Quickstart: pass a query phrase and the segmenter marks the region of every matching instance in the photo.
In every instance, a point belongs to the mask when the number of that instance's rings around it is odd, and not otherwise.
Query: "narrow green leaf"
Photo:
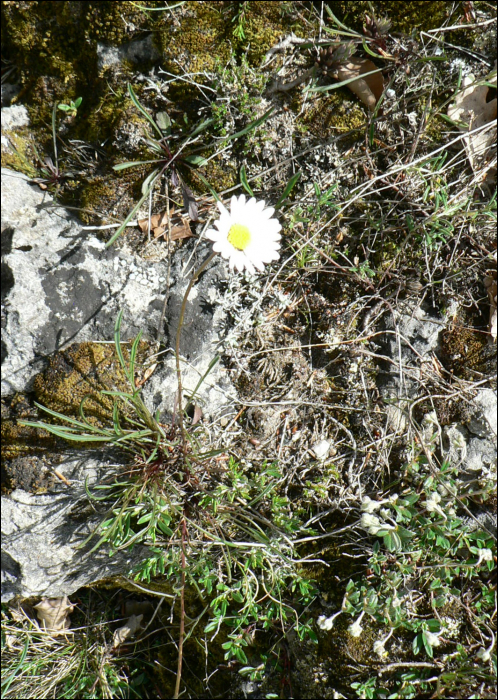
[[[216,200],[216,201],[221,202],[220,198],[216,192],[212,187],[205,177],[199,172],[197,170],[196,175],[206,186],[212,195]]]
[[[129,375],[129,379],[133,390],[135,390],[135,365],[138,348],[142,334],[142,331],[140,330],[132,345],[130,353]]]
[[[353,31],[348,27],[341,22],[334,14],[328,4],[325,4],[325,9],[327,13],[334,23],[341,29],[354,36],[361,36]],[[327,32],[328,27],[325,27]]]
[[[50,433],[68,441],[81,442],[107,442],[111,441],[112,435],[110,434],[101,436],[103,431],[99,434],[95,434],[89,435],[70,428],[65,428],[41,422],[37,423],[25,421],[20,421],[19,424],[29,427],[43,429]]]
[[[362,41],[362,45],[365,52],[369,55],[377,59],[381,58],[378,53],[373,52],[369,47],[367,42],[365,38],[363,38]]]
[[[137,108],[147,119],[153,127],[158,134],[160,138],[163,138],[163,135],[160,129],[154,120],[148,112],[143,108],[134,92],[132,85],[128,82],[128,91],[131,98],[133,102]]]
[[[112,169],[118,171],[137,166],[147,164],[154,164],[160,161],[156,159],[154,160],[138,161],[126,162],[115,165]]]
[[[54,102],[52,113],[52,132],[53,138],[54,156],[56,168],[58,168],[58,155],[57,150],[56,127],[56,114],[57,110],[56,105]]]
[[[120,332],[123,314],[123,310],[120,310],[117,317],[115,325],[114,334],[114,340],[116,352],[118,356],[118,359],[123,370],[128,378],[128,369],[125,362],[121,347]]]
[[[149,195],[154,185],[156,179],[159,173],[159,169],[155,169],[157,170],[152,171],[143,182],[141,188],[142,194],[146,197]]]
[[[243,165],[240,170],[240,181],[243,187],[248,194],[252,197],[254,197],[254,194],[248,183],[246,173],[245,166]]]
[[[220,359],[220,355],[216,355],[210,362],[208,367],[204,374],[202,375],[192,393],[189,397],[189,402],[191,402],[195,396],[198,390],[208,375],[212,370]]]
[[[299,171],[293,175],[288,182],[286,186],[282,195],[275,206],[275,209],[278,210],[283,203],[287,198],[294,187],[299,180],[301,176],[301,171]]]
[[[149,194],[148,192],[143,195],[139,201],[132,210],[118,229],[107,243],[106,248],[110,247],[118,237],[119,237],[140,207],[147,198]]]
[[[23,668],[24,662],[30,645],[31,635],[26,633],[26,640],[24,644],[23,649],[19,657],[19,660],[17,664],[10,675],[5,680],[2,684],[2,693],[5,697],[7,694],[11,684],[16,677],[19,670]]]
[[[380,68],[375,70],[364,73],[356,77],[350,78],[335,84],[331,85],[323,86],[312,88],[308,88],[308,92],[325,92],[337,89],[341,87],[346,86],[350,83],[356,81],[354,80],[362,79],[370,75],[378,73],[382,71]]]
[[[195,166],[199,166],[199,167],[204,165],[207,163],[207,159],[200,156],[194,155],[184,156],[183,160],[188,163]]]
[[[189,139],[191,139],[206,129],[214,122],[214,121],[213,117],[202,122],[196,127],[194,129],[189,136]]]

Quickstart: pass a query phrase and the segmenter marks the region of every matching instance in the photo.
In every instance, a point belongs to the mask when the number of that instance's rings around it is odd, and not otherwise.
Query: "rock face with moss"
[[[119,310],[123,310],[123,355],[128,358],[129,340],[142,330],[144,334],[137,357],[137,373],[155,345],[166,288],[167,262],[146,263],[123,251],[107,250],[101,241],[81,229],[81,224],[65,210],[48,208],[52,198],[25,180],[2,175],[3,200],[2,323],[2,408],[3,486],[12,493],[3,498],[2,525],[4,549],[3,600],[36,595],[58,596],[130,568],[132,560],[138,562],[145,556],[140,547],[133,554],[114,557],[110,566],[106,552],[91,554],[83,561],[73,545],[88,535],[98,520],[93,521],[90,512],[76,518],[72,510],[85,496],[84,482],[95,483],[109,475],[109,464],[122,460],[122,455],[102,456],[102,451],[71,449],[39,430],[19,426],[18,420],[36,420],[32,399],[62,414],[78,418],[80,403],[85,398],[85,416],[91,424],[108,427],[112,420],[112,400],[100,391],[130,390],[113,350],[114,327]],[[192,391],[212,360],[224,314],[220,306],[216,312],[211,298],[223,277],[221,261],[198,283],[187,310],[186,335],[182,350],[188,363],[184,378],[185,391]],[[203,247],[195,256],[192,242],[176,253],[170,276],[170,301],[161,335],[168,347],[174,340],[179,302],[187,281],[189,265],[199,263],[207,251]],[[150,409],[170,419],[175,400],[176,377],[171,353],[146,382],[145,400]],[[212,386],[201,386],[197,398],[206,415],[227,405],[230,385],[222,367],[210,376]]]

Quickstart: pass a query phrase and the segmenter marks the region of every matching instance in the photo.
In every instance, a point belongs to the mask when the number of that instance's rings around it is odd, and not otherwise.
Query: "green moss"
[[[245,38],[240,46],[242,50],[248,49],[247,53],[248,61],[255,66],[260,66],[266,53],[272,46],[280,42],[282,37],[293,33],[300,38],[306,36],[307,30],[298,14],[292,8],[293,3],[281,2],[252,1],[247,3],[247,7],[244,17],[244,30]]]
[[[239,183],[238,171],[234,165],[230,166],[225,163],[217,162],[214,160],[209,162],[209,171],[202,174],[206,177],[214,190],[219,193],[236,185]],[[193,169],[190,173],[190,182],[196,190],[202,192],[206,190],[206,187],[197,176]]]
[[[116,184],[103,177],[96,177],[83,185],[80,195],[80,207],[79,218],[86,224],[94,223],[96,216],[105,214],[111,208],[115,201],[116,195]]]
[[[113,398],[101,394],[101,390],[129,391],[130,387],[117,358],[114,345],[85,342],[53,355],[46,370],[35,378],[33,387],[36,399],[40,403],[49,408],[70,417],[80,418],[79,410],[81,401],[87,396],[84,405],[85,416],[91,424],[101,426],[112,422]],[[142,358],[147,344],[142,341],[138,359]],[[126,361],[128,349],[123,345],[123,353]]]
[[[458,315],[454,320],[449,328],[442,333],[441,358],[446,369],[460,379],[475,379],[476,374],[487,373],[492,371],[489,366],[490,356],[487,334],[474,328],[474,322],[469,313],[464,312]]]
[[[44,453],[55,445],[55,438],[42,430],[18,425],[18,420],[36,420],[36,412],[29,398],[24,394],[17,393],[12,397],[2,398],[1,410],[2,414],[1,430],[2,450],[2,465],[9,461],[30,454],[38,455]],[[6,475],[2,474],[2,482]]]
[[[325,140],[330,138],[335,134],[351,131],[357,129],[366,129],[366,113],[362,105],[353,102],[348,94],[343,93],[344,88],[333,91],[328,95],[318,98],[302,119],[302,123],[306,129],[318,138]]]
[[[231,53],[230,34],[231,26],[227,19],[224,4],[219,2],[204,2],[202,3],[188,3],[183,12],[181,22],[170,22],[159,31],[156,37],[156,43],[162,54],[165,69],[175,74],[179,73],[177,61],[180,60],[182,69],[194,73],[210,72],[214,70],[218,61],[224,64],[228,61]]]
[[[427,0],[414,0],[401,3],[390,0],[381,0],[373,5],[377,17],[388,17],[391,21],[391,31],[411,35],[416,29],[425,31],[440,27],[447,16],[449,8],[448,3],[441,0],[437,1]],[[337,18],[350,28],[361,33],[365,18],[365,14],[371,15],[371,3],[362,1],[358,2],[351,2],[340,0],[336,0],[328,3]],[[331,20],[328,26],[334,26]]]
[[[30,177],[35,177],[39,174],[35,164],[35,156],[30,138],[27,129],[23,127],[17,131],[8,131],[7,137],[11,145],[8,149],[2,150],[2,166],[22,173]]]

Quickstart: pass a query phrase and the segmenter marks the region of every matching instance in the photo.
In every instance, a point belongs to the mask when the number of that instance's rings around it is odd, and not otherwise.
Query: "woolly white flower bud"
[[[361,511],[368,513],[372,513],[380,507],[381,503],[378,502],[371,499],[366,495],[362,500]]]
[[[432,647],[439,646],[441,642],[438,635],[434,633],[428,632],[430,631],[425,631],[424,633],[427,643]]]

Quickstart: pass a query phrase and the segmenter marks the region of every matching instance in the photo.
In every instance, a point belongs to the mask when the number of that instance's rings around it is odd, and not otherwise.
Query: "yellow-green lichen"
[[[362,105],[353,101],[348,94],[344,94],[343,89],[331,91],[329,95],[319,97],[308,110],[302,119],[302,124],[316,137],[324,140],[329,139],[335,135],[360,129],[364,130],[367,122],[366,112]]]
[[[9,140],[9,145],[6,149],[2,148],[2,166],[22,173],[32,178],[40,174],[35,166],[36,159],[31,140],[26,128],[22,127],[16,131],[12,130],[3,135]]]
[[[104,390],[129,392],[130,386],[118,361],[115,351],[114,345],[85,342],[53,355],[46,370],[35,378],[33,387],[36,399],[41,404],[62,414],[80,419],[80,403],[84,399],[84,415],[91,424],[100,426],[112,424],[113,398],[100,393]],[[142,359],[147,344],[142,341],[139,355]],[[124,345],[123,352],[126,360],[128,350]]]
[[[2,452],[2,464],[28,454],[36,455],[54,447],[56,439],[43,430],[19,425],[18,420],[36,420],[36,412],[29,398],[24,394],[17,393],[10,400],[8,396],[3,398],[1,406],[2,413],[1,430]]]
[[[414,0],[401,3],[391,0],[380,0],[374,4],[374,10],[377,18],[387,17],[391,22],[391,31],[410,35],[416,30],[427,31],[441,26],[446,18],[449,10],[448,3],[441,0],[436,1],[428,0]],[[351,29],[361,33],[364,24],[366,14],[372,15],[372,3],[364,1],[352,2],[345,0],[336,0],[330,4],[332,10],[338,19]],[[333,27],[334,23],[329,20],[329,26]]]

